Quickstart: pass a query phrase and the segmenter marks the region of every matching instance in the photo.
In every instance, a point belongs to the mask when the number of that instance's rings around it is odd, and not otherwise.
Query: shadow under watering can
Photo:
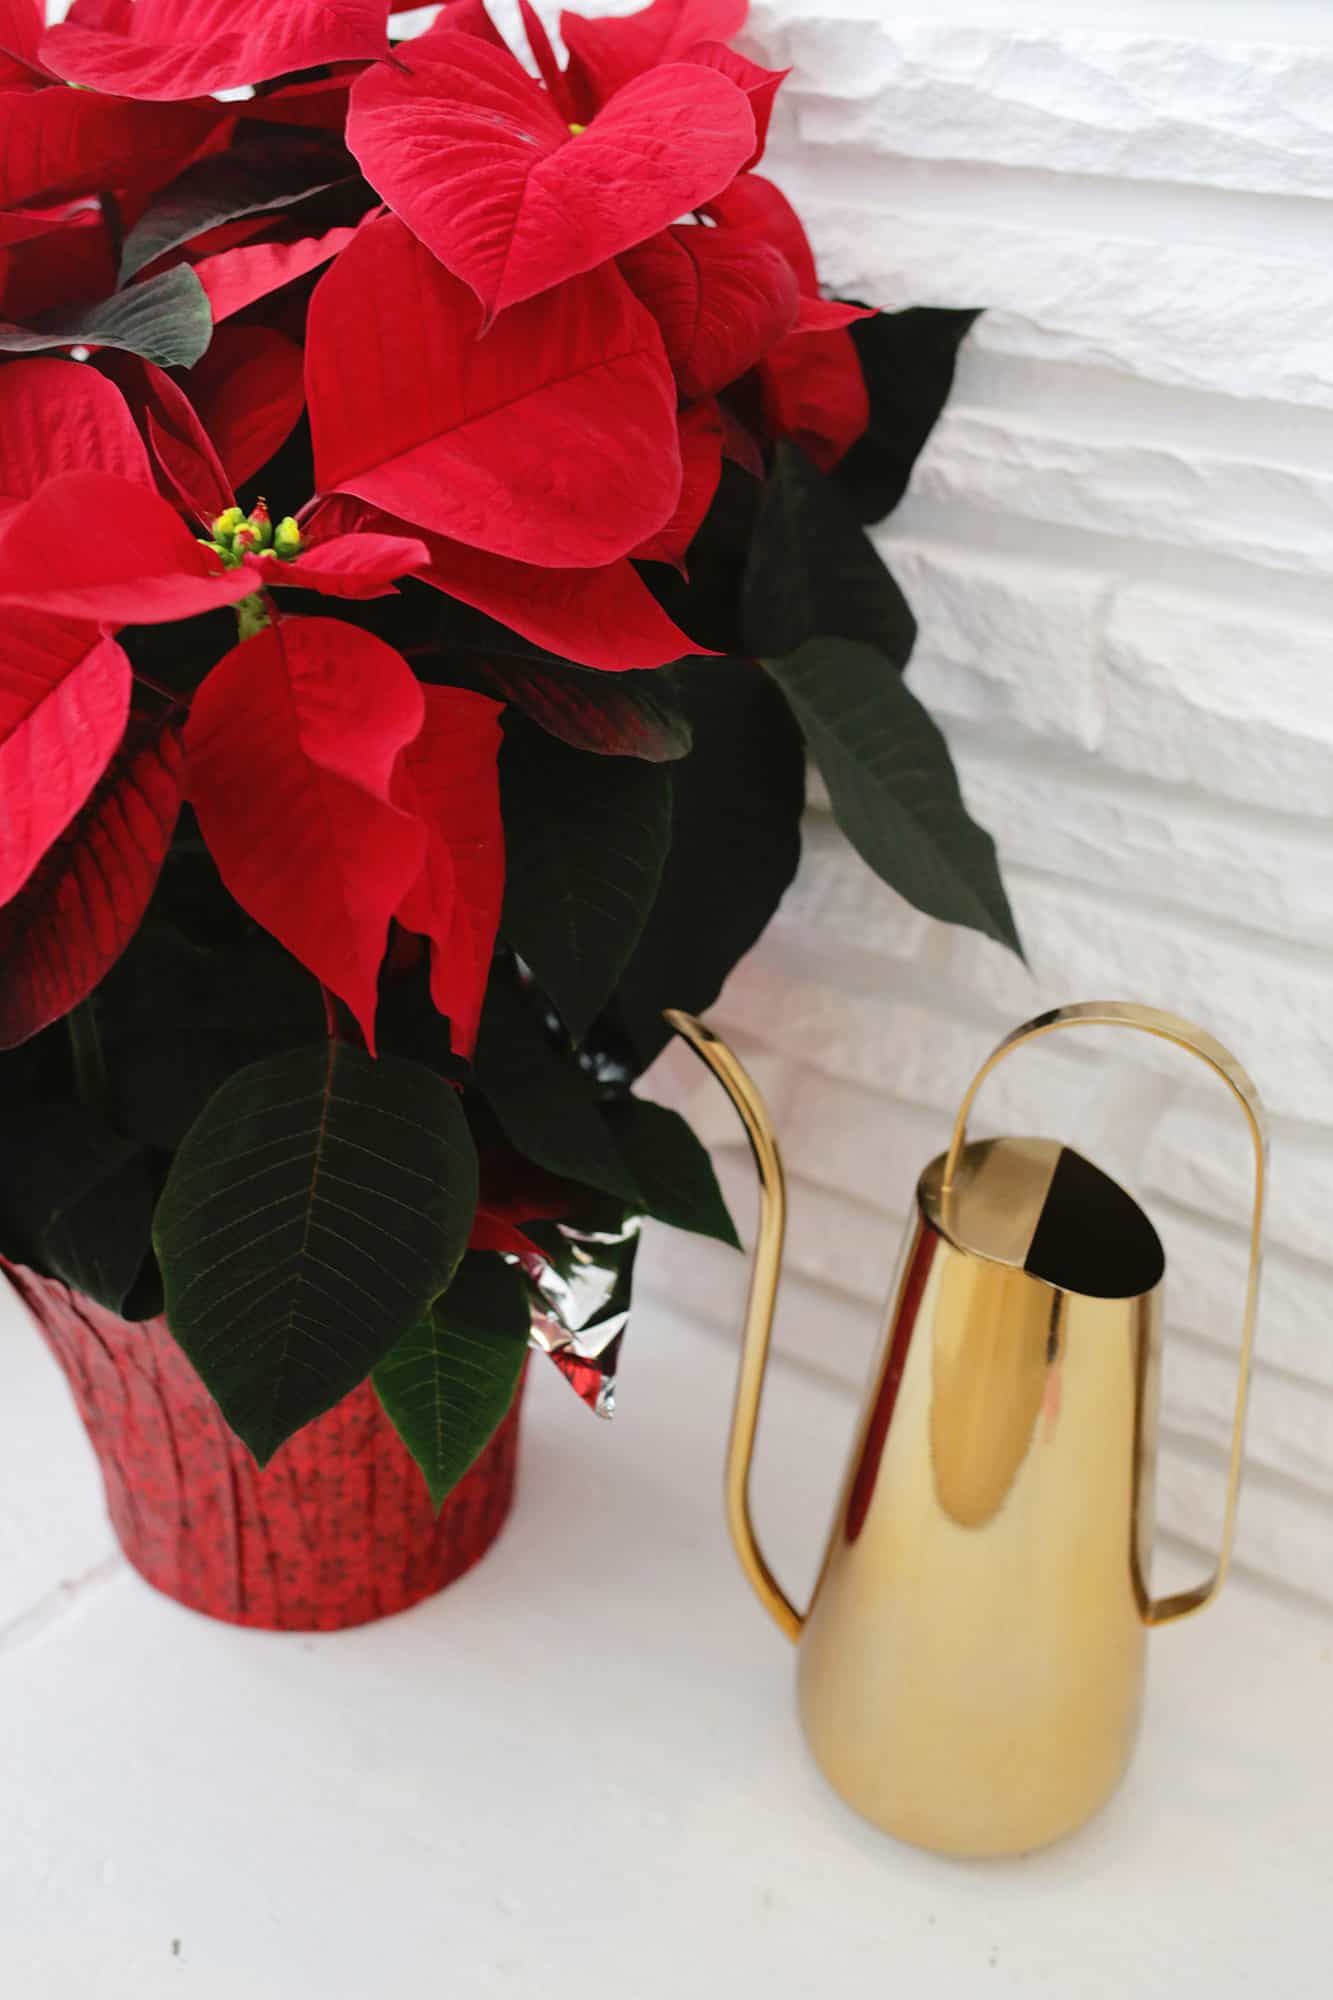
[[[763,1102],[737,1059],[705,1025],[677,1011],[666,1016],[721,1080],[746,1126],[761,1181],[761,1213],[727,1470],[728,1519],[742,1564],[763,1605],[799,1649],[799,1701],[805,1733],[825,1776],[855,1809],[896,1837],[958,1858],[1024,1853],[1072,1831],[1107,1801],[1127,1766],[1140,1718],[1147,1630],[1202,1608],[1222,1587],[1233,1543],[1260,1262],[1267,1143],[1258,1094],[1246,1073],[1211,1035],[1172,1014],[1111,1001],[1052,1009],[1007,1036],[968,1086],[947,1151],[925,1168],[882,1342],[811,1606],[798,1613],[768,1568],[752,1528],[747,1489],[782,1254],[786,1201],[778,1147]],[[1068,1145],[1029,1137],[967,1142],[966,1123],[979,1088],[999,1061],[1023,1043],[1075,1025],[1128,1026],[1188,1049],[1225,1082],[1245,1112],[1256,1155],[1251,1254],[1221,1553],[1208,1581],[1165,1599],[1149,1587],[1165,1252],[1151,1221],[1129,1194]]]

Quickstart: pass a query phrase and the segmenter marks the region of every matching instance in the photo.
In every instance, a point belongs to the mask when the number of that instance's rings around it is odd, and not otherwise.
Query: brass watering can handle
[[[760,1093],[737,1058],[721,1039],[699,1020],[678,1010],[666,1010],[664,1017],[717,1076],[743,1120],[760,1181],[760,1211],[737,1388],[726,1465],[725,1489],[728,1526],[742,1567],[761,1603],[786,1636],[795,1641],[805,1621],[776,1580],[758,1545],[750,1512],[749,1480],[780,1273],[786,1222],[785,1184],[776,1136]]]
[[[1211,1577],[1196,1587],[1159,1599],[1149,1599],[1143,1611],[1146,1624],[1161,1625],[1201,1609],[1218,1594],[1231,1562],[1242,1469],[1246,1415],[1259,1290],[1267,1157],[1267,1135],[1263,1110],[1256,1087],[1246,1071],[1215,1038],[1197,1026],[1168,1012],[1128,1002],[1094,1002],[1064,1006],[1039,1015],[1004,1038],[979,1070],[962,1100],[946,1157],[941,1184],[941,1208],[948,1202],[966,1136],[967,1120],[981,1086],[1000,1062],[1018,1047],[1067,1026],[1090,1025],[1132,1028],[1172,1043],[1199,1057],[1227,1085],[1245,1113],[1255,1152],[1254,1196],[1250,1235],[1250,1261],[1240,1349],[1238,1389],[1233,1420],[1222,1541],[1217,1565]]]

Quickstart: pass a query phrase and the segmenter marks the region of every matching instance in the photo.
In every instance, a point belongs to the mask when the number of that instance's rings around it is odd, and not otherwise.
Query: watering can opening
[[[932,1162],[922,1177],[918,1200],[928,1222],[951,1243],[968,1254],[1019,1269],[1058,1290],[1093,1298],[1120,1299],[1145,1295],[1159,1283],[1165,1270],[1165,1252],[1153,1223],[1127,1191],[1071,1147],[1057,1140],[1004,1138],[965,1144],[948,1194],[943,1193],[944,1155]]]

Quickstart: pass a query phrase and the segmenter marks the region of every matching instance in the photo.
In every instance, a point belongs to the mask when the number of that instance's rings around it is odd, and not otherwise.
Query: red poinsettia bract
[[[95,5],[76,7],[67,20],[49,30],[40,45],[41,60],[56,76],[93,91],[128,99],[182,100],[261,83],[279,76],[333,62],[374,58],[388,52],[388,0],[215,0],[97,0]]]
[[[347,140],[371,183],[445,267],[471,287],[489,317],[603,263],[724,190],[755,150],[756,124],[745,92],[717,69],[687,62],[666,64],[632,79],[582,128],[574,132],[512,54],[440,27],[416,44],[406,73],[382,65],[367,72],[352,90]]]
[[[832,467],[866,427],[866,389],[847,327],[857,310],[825,302],[804,230],[780,191],[757,172],[782,77],[730,49],[746,0],[661,0],[616,19],[563,15],[563,65],[528,0],[519,1],[536,75],[508,48],[480,0],[449,0],[431,31],[390,53],[387,0],[80,0],[49,30],[39,0],[0,0],[0,794],[1,1046],[30,1036],[92,991],[141,921],[187,798],[230,894],[351,1010],[373,1049],[377,990],[393,926],[428,942],[430,989],[460,1055],[474,1045],[505,886],[498,771],[503,705],[466,688],[421,683],[407,639],[401,652],[337,604],[407,590],[425,631],[439,597],[472,608],[557,659],[602,672],[655,668],[707,650],[664,609],[663,567],[687,577],[728,459],[758,479],[782,437]],[[277,524],[235,492],[313,464],[314,490],[277,495],[297,516]],[[140,666],[134,627],[179,629],[179,668],[162,683]],[[236,606],[237,643],[192,665],[202,616]],[[123,245],[143,220],[160,253],[137,266]],[[524,670],[511,659],[494,684],[513,688]],[[74,313],[86,337],[49,332]]]

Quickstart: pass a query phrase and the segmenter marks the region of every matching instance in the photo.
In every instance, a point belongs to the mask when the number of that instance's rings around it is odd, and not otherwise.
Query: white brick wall
[[[923,624],[912,683],[947,724],[973,808],[996,832],[1033,973],[977,937],[929,925],[864,873],[816,801],[803,873],[771,932],[714,1011],[771,1089],[793,1173],[793,1237],[781,1340],[814,1368],[861,1381],[917,1170],[940,1147],[964,1080],[999,1033],[1036,1009],[1064,1000],[1125,995],[1172,1008],[1213,1027],[1254,1071],[1274,1116],[1272,1207],[1240,1552],[1247,1568],[1333,1604],[1333,330],[1333,12],[1316,0],[946,0],[891,10],[883,0],[755,0],[751,48],[794,69],[769,161],[809,221],[831,283],[878,302],[988,306],[963,354],[954,401],[882,543]],[[979,1125],[1073,1135],[1144,1196],[1168,1239],[1170,1358],[1160,1505],[1167,1534],[1201,1551],[1217,1522],[1244,1258],[1245,1138],[1227,1103],[1175,1061],[1097,1036],[1036,1050],[992,1090]],[[645,1280],[719,1328],[738,1324],[745,1272],[729,1253],[663,1236],[651,1248]],[[741,1216],[750,1214],[748,1169],[729,1110],[701,1071],[672,1055],[659,1078],[707,1131]]]

